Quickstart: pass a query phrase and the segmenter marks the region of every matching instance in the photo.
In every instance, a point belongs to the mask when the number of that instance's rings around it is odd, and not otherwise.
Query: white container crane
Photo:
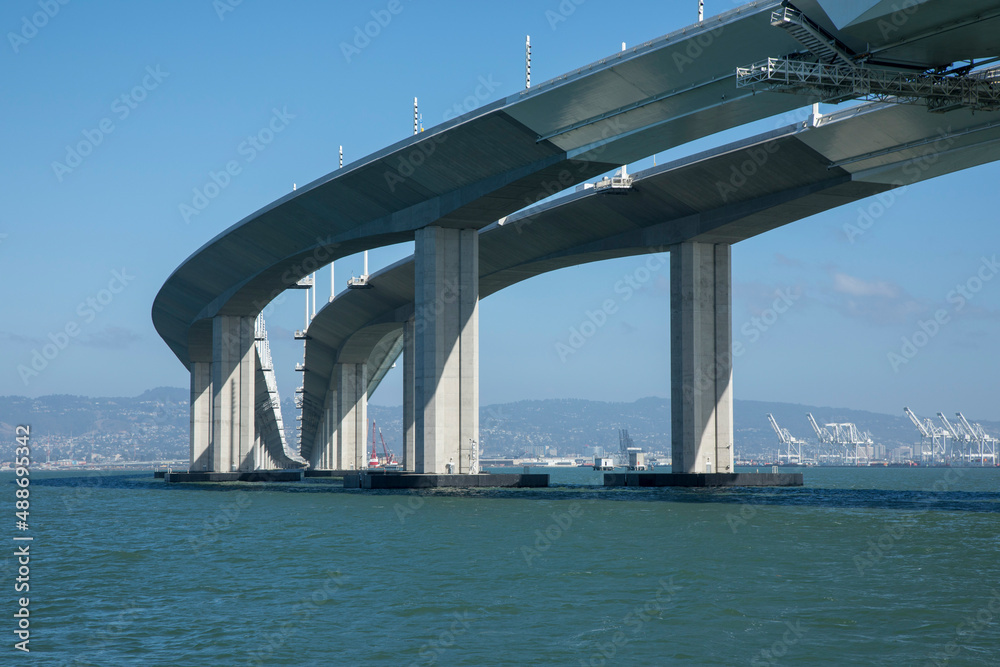
[[[767,417],[770,424],[778,436],[780,444],[785,446],[785,454],[784,456],[786,463],[799,465],[803,464],[801,447],[805,442],[792,436],[788,430],[780,427],[771,413],[767,413]]]

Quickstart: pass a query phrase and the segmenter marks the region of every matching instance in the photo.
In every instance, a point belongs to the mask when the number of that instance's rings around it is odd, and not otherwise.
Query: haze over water
[[[685,664],[992,665],[1000,662],[999,469],[924,469],[813,468],[805,470],[804,489],[669,490],[603,489],[600,474],[584,469],[552,470],[554,488],[539,490],[439,490],[422,494],[345,491],[330,483],[170,485],[145,474],[69,473],[32,474],[32,656],[38,664],[111,665],[300,665]],[[10,580],[15,566],[9,556],[0,566]]]

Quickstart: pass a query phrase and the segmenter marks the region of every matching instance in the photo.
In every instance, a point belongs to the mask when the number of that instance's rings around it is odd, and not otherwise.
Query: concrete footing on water
[[[359,470],[336,470],[310,469],[304,471],[304,477],[309,478],[342,478],[346,475],[353,474],[357,474]]]
[[[303,477],[303,470],[275,470],[273,471],[229,472],[170,472],[164,473],[163,477],[167,483],[188,482],[294,482],[301,481]]]
[[[549,485],[549,474],[506,473],[496,474],[432,474],[401,472],[362,472],[354,471],[344,475],[344,488],[363,489],[420,489],[443,488],[504,487],[529,488],[543,488]]]
[[[627,473],[605,473],[603,486],[610,487],[770,487],[803,486],[803,475],[799,473],[659,473],[629,472]]]

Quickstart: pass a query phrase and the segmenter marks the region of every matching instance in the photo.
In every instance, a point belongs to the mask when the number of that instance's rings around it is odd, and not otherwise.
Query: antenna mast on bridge
[[[531,77],[531,54],[530,35],[526,36],[525,51],[525,60],[526,68],[525,73],[526,89],[530,89]]]

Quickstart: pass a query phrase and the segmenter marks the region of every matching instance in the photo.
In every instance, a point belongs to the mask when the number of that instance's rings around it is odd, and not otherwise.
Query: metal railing
[[[289,449],[285,433],[281,409],[281,403],[264,319],[262,314],[255,319],[255,344],[267,390],[268,398],[255,407],[258,416],[266,418],[270,412],[271,420],[261,419],[262,424],[272,422],[284,454],[285,458],[293,462],[300,462],[298,457]]]
[[[945,111],[961,107],[990,111],[1000,109],[1000,83],[996,83],[996,74],[959,76],[922,73],[916,74],[868,67],[850,67],[782,58],[770,58],[750,66],[737,68],[737,86],[742,88],[817,95],[830,102],[853,98],[896,103],[925,104],[933,111]]]

